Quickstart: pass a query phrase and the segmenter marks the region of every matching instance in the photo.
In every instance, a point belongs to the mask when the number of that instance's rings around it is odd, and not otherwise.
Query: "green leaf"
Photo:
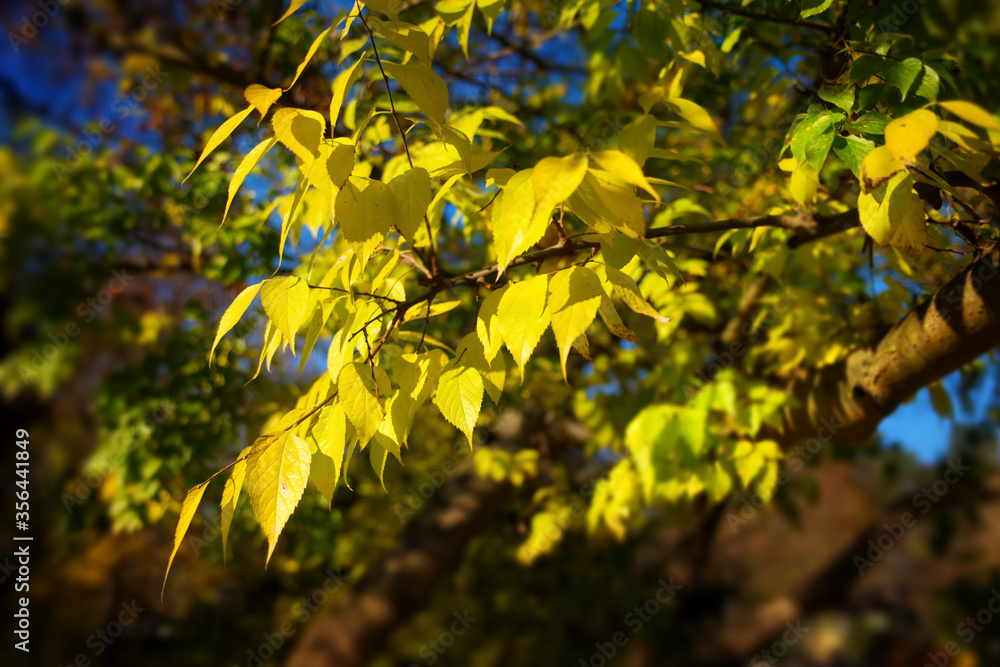
[[[235,326],[235,325],[242,317],[263,285],[269,281],[265,281],[247,287],[240,292],[224,313],[221,319],[209,356],[210,364],[214,355],[214,351],[223,336]]]
[[[413,244],[418,230],[426,214],[427,208],[432,200],[431,183],[427,170],[421,167],[416,167],[408,170],[391,180],[388,185],[395,199],[397,214],[394,222],[404,236]]]
[[[484,393],[483,378],[479,371],[469,366],[456,364],[454,359],[441,373],[433,399],[434,403],[446,419],[466,436],[471,448],[473,431],[481,409]]]
[[[311,457],[310,449],[306,441],[293,433],[287,431],[275,436],[262,438],[257,441],[247,459],[247,477],[248,491],[254,512],[264,530],[268,545],[267,563],[272,555],[278,539],[288,519],[301,499],[309,476]]]
[[[245,481],[248,455],[252,451],[252,447],[247,447],[241,451],[234,464],[230,476],[225,483],[221,504],[221,532],[223,548],[224,562],[227,556],[227,543],[233,516]]]
[[[805,121],[795,128],[791,144],[792,153],[798,163],[808,162],[816,172],[820,173],[832,146],[835,134],[835,124],[844,118],[844,113],[831,111],[819,114],[810,120]]]
[[[818,96],[822,99],[838,107],[849,114],[854,106],[855,98],[855,86],[846,84],[838,86],[823,86],[818,92]]]
[[[448,104],[448,91],[444,80],[427,65],[417,64],[409,64],[405,65],[382,61],[383,65],[388,74],[402,86],[409,96],[417,105],[423,114],[438,125],[443,124]]]
[[[556,273],[549,282],[548,307],[551,314],[551,321],[560,355],[560,360],[564,379],[568,382],[566,372],[566,361],[574,341],[583,334],[594,319],[600,306],[604,293],[599,279],[595,273],[586,267],[575,266]]]
[[[874,142],[855,135],[852,135],[847,137],[837,136],[834,141],[833,146],[834,151],[848,166],[855,175],[860,179],[861,177],[861,166],[865,157],[875,148]]]
[[[328,508],[332,507],[332,501],[340,476],[341,464],[349,441],[348,434],[348,425],[343,405],[339,403],[325,407],[319,412],[317,420],[310,433],[316,442],[317,449],[312,456],[310,478],[328,502]]]
[[[476,330],[484,350],[484,358],[491,363],[502,347],[502,338],[499,321],[498,308],[501,300],[509,285],[505,285],[500,288],[491,290],[481,303],[477,316]]]
[[[182,541],[191,523],[209,482],[205,481],[189,490],[183,502],[177,526],[175,530],[174,546],[167,566],[161,591],[161,601],[172,563],[180,547]]]
[[[885,114],[879,111],[870,111],[859,117],[855,120],[849,120],[845,127],[850,131],[876,135],[880,134],[884,134],[885,128],[890,121],[889,117]]]
[[[244,94],[245,99],[255,108],[259,111],[262,119],[267,113],[271,106],[281,98],[283,91],[281,88],[268,88],[260,84],[252,84],[245,89]]]
[[[821,13],[828,9],[832,4],[834,0],[803,0],[801,3],[801,18],[808,18]]]
[[[226,140],[235,129],[255,108],[251,105],[242,111],[227,120],[213,133],[191,171],[183,180],[182,183],[186,181],[208,155],[216,149],[222,142]]]
[[[902,94],[902,99],[905,100],[910,89],[923,69],[923,64],[918,58],[909,58],[903,61],[887,61],[882,70],[886,83],[899,89]]]
[[[867,79],[881,72],[885,66],[887,61],[881,57],[876,55],[862,55],[853,62],[849,77],[849,84],[854,84]]]
[[[227,215],[236,193],[248,175],[270,149],[277,143],[277,139],[273,137],[263,141],[253,148],[244,158],[236,170],[229,184],[228,191],[228,197],[222,222],[225,222]]]
[[[297,277],[288,276],[267,280],[261,292],[261,300],[265,311],[274,326],[284,337],[291,347],[293,355],[295,350],[295,339],[296,333],[305,320],[309,303],[309,287],[305,281]]]
[[[387,374],[383,369],[359,362],[351,362],[345,364],[340,373],[337,383],[339,398],[347,418],[354,427],[361,447],[365,447],[378,430],[386,415],[384,408],[386,402],[392,394],[392,388]]]
[[[539,275],[518,283],[513,283],[501,297],[497,312],[500,331],[505,345],[512,354],[521,374],[522,382],[524,377],[524,367],[550,322],[550,315],[546,306],[549,275]]]

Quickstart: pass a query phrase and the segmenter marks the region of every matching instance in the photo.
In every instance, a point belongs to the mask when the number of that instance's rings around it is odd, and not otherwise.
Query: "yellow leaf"
[[[722,138],[716,126],[707,111],[696,103],[677,97],[671,97],[663,100],[666,105],[670,107],[693,126],[703,131],[724,146],[725,142]]]
[[[325,132],[325,120],[322,115],[315,111],[289,108],[282,108],[277,111],[272,118],[272,125],[276,138],[299,158],[306,167],[307,173],[312,162],[319,156],[319,148]]]
[[[592,155],[593,159],[604,170],[631,185],[642,188],[651,194],[658,203],[661,198],[646,178],[638,164],[631,158],[623,152],[615,150],[606,150]]]
[[[513,356],[520,370],[522,382],[524,377],[524,367],[550,322],[550,315],[546,306],[549,274],[535,276],[527,280],[512,284],[501,297],[497,312],[500,330],[504,343]]]
[[[889,182],[883,206],[888,206],[887,214],[892,227],[892,235],[888,244],[914,259],[920,259],[924,254],[928,241],[923,205],[913,187],[912,178],[907,174],[903,174]]]
[[[245,480],[248,454],[252,451],[252,447],[247,447],[241,452],[233,466],[230,476],[227,480],[224,489],[221,504],[221,534],[223,547],[224,563],[226,560],[227,542],[232,520]]]
[[[1000,125],[994,116],[984,109],[972,103],[964,101],[949,101],[939,103],[940,106],[964,120],[975,125],[991,130],[1000,130]]]
[[[209,354],[209,361],[211,362],[216,347],[221,339],[227,332],[231,330],[244,314],[262,286],[266,281],[259,283],[247,287],[237,296],[224,313],[220,321],[216,336]]]
[[[816,172],[808,162],[804,162],[795,169],[792,174],[790,180],[790,190],[792,195],[796,202],[806,210],[811,210],[815,199],[818,187],[818,176]]]
[[[611,266],[606,264],[596,269],[599,274],[603,271],[607,283],[611,286],[613,294],[622,300],[632,311],[649,317],[661,323],[668,323],[670,318],[663,316],[652,307],[642,295],[637,284],[630,276]]]
[[[882,146],[872,149],[862,162],[861,175],[865,192],[871,192],[886,182],[894,175],[904,168],[903,162],[892,153],[888,146]]]
[[[383,62],[383,66],[389,75],[397,81],[425,115],[437,125],[443,124],[448,104],[448,91],[444,80],[427,65],[419,64],[409,64],[405,65],[388,62]]]
[[[421,167],[417,167],[408,170],[392,179],[388,185],[394,196],[398,215],[393,221],[405,238],[413,244],[418,230],[426,214],[427,208],[432,200],[431,181],[427,170]]]
[[[265,312],[276,329],[283,334],[294,355],[296,333],[306,318],[309,301],[309,288],[307,283],[299,277],[286,276],[267,280],[261,292],[261,299]]]
[[[312,161],[307,177],[310,184],[323,193],[332,201],[339,189],[343,187],[355,166],[355,145],[346,139],[328,140],[324,139],[318,148],[318,153],[316,159]]]
[[[919,153],[925,149],[938,128],[938,117],[929,110],[921,109],[894,120],[885,127],[885,135],[886,145],[895,158],[907,161],[913,161]]]
[[[254,107],[252,105],[230,118],[221,125],[213,134],[209,139],[199,158],[189,174],[185,178],[182,182],[186,181],[208,155],[218,147],[235,129],[252,111]]]
[[[533,219],[535,199],[531,168],[518,173],[508,181],[502,193],[494,204],[492,213],[494,242],[499,265],[498,278],[505,270],[510,261],[543,237],[547,221],[540,230]]]
[[[552,209],[567,199],[581,183],[586,173],[588,162],[586,155],[578,152],[562,158],[550,157],[544,158],[537,163],[532,172],[532,189],[535,201],[533,216],[543,216],[547,222]]]
[[[444,301],[432,304],[428,308],[428,302],[424,301],[417,306],[408,310],[403,318],[403,322],[408,322],[429,317],[433,317],[449,311],[462,304],[461,300],[451,300],[449,301]]]
[[[391,225],[398,217],[392,192],[386,184],[374,180],[364,181],[357,178],[347,181],[336,197],[334,212],[336,221],[339,225],[344,239],[357,253],[362,267],[366,265],[371,254],[389,231]],[[359,190],[354,180],[366,185],[365,190]]]
[[[223,218],[224,223],[236,193],[248,175],[275,143],[277,143],[277,139],[273,137],[263,141],[253,148],[242,160],[229,184],[228,191],[228,197]]]
[[[392,388],[387,374],[383,369],[359,362],[351,362],[345,364],[338,378],[338,393],[347,418],[354,427],[361,447],[365,447],[378,430],[386,415],[384,409],[386,401],[392,394]]]
[[[260,84],[253,84],[245,88],[244,97],[252,106],[258,110],[262,118],[266,115],[270,107],[279,100],[283,92],[282,88],[268,88]]]
[[[331,128],[335,128],[342,107],[347,95],[355,81],[363,74],[363,66],[367,52],[366,50],[353,65],[337,75],[333,82],[332,87],[333,96],[330,105],[330,110],[329,114],[330,118]]]
[[[173,561],[180,547],[182,541],[193,519],[194,515],[208,485],[208,480],[189,490],[183,502],[178,524],[175,531],[174,546],[168,564],[164,579],[163,586],[161,590],[161,600],[162,600],[166,582],[169,571]]]
[[[333,29],[334,24],[331,24],[328,28],[321,33],[316,38],[311,45],[305,57],[301,63],[297,68],[295,75],[289,85],[285,90],[290,90],[294,85],[310,61],[317,51],[319,47]]]
[[[611,333],[622,339],[635,343],[638,342],[637,336],[630,330],[626,327],[618,314],[613,303],[607,296],[602,296],[598,313]]]
[[[484,348],[484,358],[491,363],[502,347],[502,339],[499,322],[498,309],[499,304],[509,285],[505,285],[501,288],[492,290],[481,302],[477,317],[477,334]]]
[[[267,563],[272,555],[280,534],[301,498],[309,476],[311,457],[310,449],[306,441],[288,431],[274,437],[260,438],[253,447],[247,459],[247,477],[248,491],[254,512],[264,530],[268,545]]]
[[[293,14],[309,0],[291,0],[289,8],[286,11],[279,19],[272,24],[273,27],[280,23]]]
[[[483,379],[479,371],[469,366],[456,364],[454,359],[451,364],[442,371],[433,400],[444,417],[467,437],[471,449],[473,432],[481,409],[484,393]]]
[[[340,476],[341,465],[348,442],[348,425],[342,403],[336,403],[331,406],[324,407],[320,412],[316,423],[313,427],[311,433],[316,442],[317,450],[312,456],[310,478],[328,502],[328,508],[332,507],[332,501]]]
[[[597,275],[586,267],[575,266],[556,273],[549,281],[548,308],[551,314],[552,327],[560,354],[560,359],[564,380],[567,380],[566,369],[566,362],[569,352],[577,338],[583,335],[597,313],[604,293]]]

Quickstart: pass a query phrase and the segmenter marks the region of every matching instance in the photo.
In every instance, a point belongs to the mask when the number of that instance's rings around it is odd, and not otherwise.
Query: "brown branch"
[[[756,21],[784,24],[813,29],[833,33],[837,31],[837,26],[794,18],[784,17],[751,11],[726,3],[718,2],[711,0],[696,0],[704,8],[720,10],[735,15],[741,16]]]
[[[784,432],[774,435],[786,446],[807,438],[831,436],[848,441],[862,440],[872,434],[879,423],[919,389],[956,370],[1000,344],[1000,249],[995,246],[953,278],[919,306],[910,312],[874,345],[853,352],[843,361],[812,371],[802,371],[790,382],[789,389],[799,400],[802,407],[786,410]]]

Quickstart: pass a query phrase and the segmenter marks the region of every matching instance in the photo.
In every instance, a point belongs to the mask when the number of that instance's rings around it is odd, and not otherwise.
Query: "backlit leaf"
[[[226,140],[236,128],[253,111],[254,107],[252,105],[225,121],[212,135],[209,139],[195,165],[185,178],[184,181],[188,179],[207,156]]]
[[[340,400],[347,418],[353,426],[361,447],[365,446],[378,430],[380,425],[385,418],[385,406],[388,399],[393,393],[387,373],[383,369],[359,362],[351,362],[345,364],[340,373],[337,384]]]
[[[224,313],[221,319],[209,356],[209,361],[211,362],[216,347],[223,336],[234,327],[236,323],[240,320],[261,288],[268,281],[264,281],[247,287],[240,292]]]
[[[597,314],[604,293],[597,275],[586,267],[575,266],[555,273],[549,282],[548,308],[559,351],[564,381],[566,377],[566,360],[575,340],[584,333]]]
[[[504,343],[513,356],[521,373],[522,383],[524,376],[524,367],[549,324],[550,316],[547,305],[549,275],[540,275],[511,285],[501,297],[497,312],[500,330]]]
[[[255,515],[262,526],[268,543],[267,563],[272,555],[278,539],[288,519],[300,501],[309,476],[311,457],[310,449],[306,441],[293,433],[287,431],[273,437],[265,437],[258,440],[247,458],[247,487]]]
[[[196,486],[189,490],[183,502],[177,526],[175,530],[174,544],[172,552],[170,556],[164,578],[163,586],[161,590],[161,601],[164,592],[167,578],[173,561],[180,547],[182,541],[192,521],[206,489],[208,485],[208,480]]]

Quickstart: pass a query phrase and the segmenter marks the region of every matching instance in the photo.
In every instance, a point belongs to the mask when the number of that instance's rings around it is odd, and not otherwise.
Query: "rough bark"
[[[1000,250],[994,247],[957,275],[886,333],[877,344],[851,353],[845,360],[820,369],[801,373],[789,386],[802,405],[785,413],[785,428],[778,437],[785,446],[810,438],[858,441],[872,434],[880,421],[922,387],[960,368],[1000,343],[1000,282],[997,278]]]

